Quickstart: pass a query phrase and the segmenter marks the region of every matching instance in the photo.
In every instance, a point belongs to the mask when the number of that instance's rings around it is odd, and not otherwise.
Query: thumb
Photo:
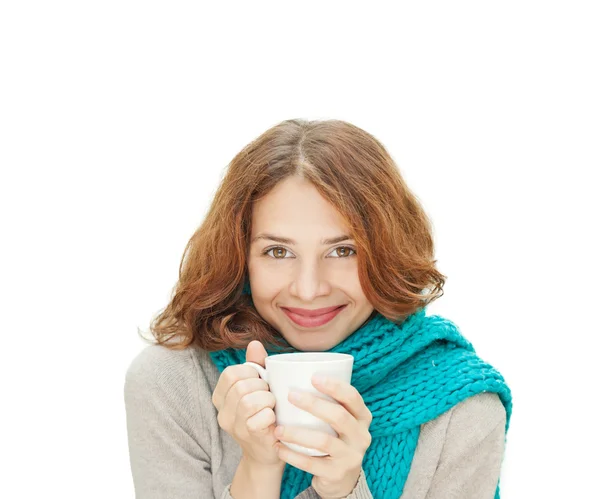
[[[261,342],[257,340],[253,340],[248,344],[246,354],[246,362],[253,362],[262,366],[265,367],[265,358],[267,357],[267,353],[264,347]]]

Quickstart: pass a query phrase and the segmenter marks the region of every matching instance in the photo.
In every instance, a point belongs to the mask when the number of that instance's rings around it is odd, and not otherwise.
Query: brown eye
[[[272,251],[274,251],[274,255],[276,258],[280,256],[280,257],[284,257],[286,250],[283,248],[276,248]]]
[[[340,246],[342,247],[335,248],[335,250],[337,253],[339,257],[345,257],[352,256],[352,255],[348,253],[351,252],[356,251],[352,248],[347,246]],[[342,250],[342,254],[340,254],[340,250]]]
[[[263,254],[267,255],[272,252],[274,253],[272,258],[279,259],[284,259],[285,252],[287,252],[286,248],[280,247],[275,247],[265,251]]]

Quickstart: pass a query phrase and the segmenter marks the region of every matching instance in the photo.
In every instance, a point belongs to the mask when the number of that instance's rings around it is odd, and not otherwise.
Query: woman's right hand
[[[275,405],[275,397],[269,390],[267,382],[261,379],[254,368],[241,364],[229,366],[224,369],[220,376],[212,396],[212,401],[218,412],[217,420],[220,427],[234,438],[242,449],[244,457],[251,462],[256,464],[270,466],[276,465],[285,466],[285,462],[279,459],[275,446],[279,440],[273,435],[276,424],[274,409]],[[261,342],[254,340],[247,346],[246,360],[265,366],[266,351]]]

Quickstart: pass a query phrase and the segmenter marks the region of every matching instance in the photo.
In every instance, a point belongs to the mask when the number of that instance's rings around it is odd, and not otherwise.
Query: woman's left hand
[[[294,427],[276,428],[275,435],[279,440],[322,451],[330,456],[311,457],[293,451],[281,443],[277,444],[279,458],[288,463],[313,475],[312,486],[321,498],[344,498],[354,490],[359,478],[364,456],[371,443],[372,439],[368,429],[372,421],[372,415],[359,392],[350,384],[336,379],[328,378],[321,384],[314,376],[312,382],[317,390],[334,398],[339,404],[318,397],[309,393],[302,393],[299,401],[293,400],[291,391],[289,399],[291,403],[325,421],[339,434],[338,438],[324,432]]]

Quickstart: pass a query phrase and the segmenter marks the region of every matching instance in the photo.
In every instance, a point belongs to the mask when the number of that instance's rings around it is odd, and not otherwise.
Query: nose
[[[315,301],[316,297],[329,294],[331,287],[320,268],[318,263],[313,263],[307,262],[300,266],[300,267],[290,285],[290,294],[297,297],[300,300],[309,303]]]

